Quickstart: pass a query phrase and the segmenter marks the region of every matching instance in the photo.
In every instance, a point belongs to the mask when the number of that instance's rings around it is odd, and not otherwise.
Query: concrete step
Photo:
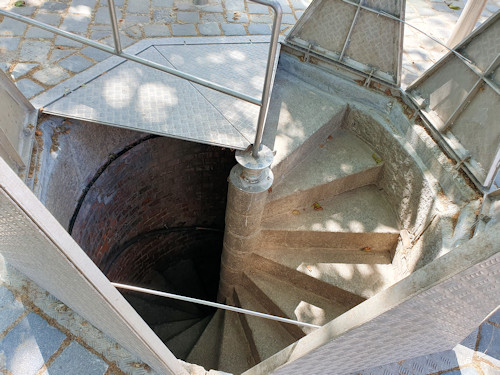
[[[199,318],[199,315],[172,308],[164,305],[152,303],[148,300],[144,300],[139,296],[128,293],[124,294],[125,297],[128,301],[147,323],[152,326],[168,322],[185,320]]]
[[[396,274],[394,266],[390,262],[390,253],[368,252],[347,250],[284,248],[276,248],[274,249],[261,249],[257,254],[273,262],[278,263],[292,274],[299,272],[310,278],[314,278],[366,299],[371,297],[390,286],[396,281]],[[381,256],[384,262],[377,261]]]
[[[399,236],[398,224],[396,218],[384,193],[380,191],[375,185],[369,185],[334,196],[318,202],[311,201],[302,209],[262,219],[261,247],[274,247],[278,246],[295,248],[310,247],[374,251],[392,251],[396,247]]]
[[[219,357],[218,370],[231,373],[236,375],[242,373],[257,363],[253,357],[241,323],[237,313],[225,310],[224,313],[224,324],[220,352]]]
[[[254,278],[250,275],[246,273],[242,273],[242,287],[247,291],[263,306],[264,310],[260,312],[262,312],[277,316],[289,318],[285,312],[281,309],[279,305],[274,302],[258,284],[254,282]],[[283,329],[284,329],[292,336],[294,340],[298,340],[305,336],[305,334],[302,329],[295,325],[279,322]]]
[[[333,300],[330,300],[296,285],[291,282],[286,281],[257,270],[253,270],[246,273],[248,277],[253,283],[257,287],[290,319],[322,326],[343,313],[349,310],[351,306],[345,306]],[[307,334],[315,330],[314,328],[302,327],[297,327]]]
[[[286,257],[287,262],[295,268],[302,264],[321,263],[335,263],[358,264],[391,264],[391,253],[388,251],[372,251],[360,250],[356,251],[351,249],[343,250],[345,249],[320,248],[316,247],[294,248],[288,247],[284,248],[278,244],[272,247],[254,249],[254,253],[274,261],[279,262],[281,258]]]
[[[167,346],[177,358],[185,360],[189,353],[192,349],[205,329],[211,318],[211,316],[207,316],[185,330],[179,333],[175,336],[168,340],[166,343]]]
[[[208,370],[213,369],[217,369],[221,342],[224,317],[224,310],[219,309],[215,313],[196,343],[193,347],[186,359],[187,362],[193,363],[201,366]]]
[[[316,148],[320,141],[324,139],[341,125],[347,107],[347,103],[311,85],[282,69],[278,67],[271,97],[270,104],[263,137],[263,143],[276,151],[272,169],[277,183],[284,176],[289,169],[294,167],[303,156],[308,154],[312,149]],[[276,133],[276,138],[273,146],[273,137]]]
[[[194,318],[196,319],[191,319],[179,321],[170,322],[157,325],[153,327],[153,331],[157,334],[160,339],[165,342],[169,340],[178,334],[184,331],[201,320],[201,318]]]
[[[276,278],[286,281],[294,285],[299,285],[300,288],[329,300],[334,301],[349,309],[366,300],[355,294],[333,285],[327,283],[319,279],[310,276],[295,269],[285,266],[280,263],[257,254],[252,254],[249,258],[249,266],[254,270],[258,270]]]
[[[374,159],[380,160],[369,146],[351,132],[343,129],[338,129],[332,134],[320,141],[307,157],[294,168],[290,170],[285,179],[273,186],[268,198],[268,203],[265,208],[264,217],[268,217],[308,207],[314,202],[357,188],[376,183],[383,163]]]
[[[270,320],[244,314],[240,314],[240,319],[252,351],[256,350],[257,354],[258,362],[266,359],[296,341],[280,323]],[[241,307],[249,310],[266,313],[264,307],[244,288],[240,286],[236,286],[235,291],[235,303]]]

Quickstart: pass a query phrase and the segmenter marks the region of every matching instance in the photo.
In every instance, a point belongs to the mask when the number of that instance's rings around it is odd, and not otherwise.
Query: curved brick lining
[[[90,188],[76,216],[72,234],[75,239],[101,269],[108,269],[113,276],[121,279],[120,274],[128,275],[138,281],[148,269],[168,260],[167,254],[180,254],[187,251],[192,252],[192,248],[203,249],[203,244],[218,243],[212,237],[217,237],[221,239],[222,235],[209,232],[190,233],[186,231],[140,241],[128,248],[123,259],[118,258],[110,251],[118,251],[127,241],[142,234],[163,228],[200,226],[223,229],[227,186],[227,177],[231,168],[235,164],[233,152],[215,147],[167,138],[153,138],[140,144],[121,155],[108,166]],[[110,261],[117,262],[116,267],[105,263]]]

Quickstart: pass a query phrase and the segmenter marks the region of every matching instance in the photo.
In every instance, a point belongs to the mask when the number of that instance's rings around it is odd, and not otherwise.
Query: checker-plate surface
[[[43,108],[43,112],[61,116],[80,119],[157,134],[238,149],[243,149],[253,142],[260,107],[134,62],[128,61],[113,68]],[[217,83],[260,99],[264,80],[269,43],[241,44],[230,44],[195,44],[153,45],[137,55],[152,61]]]

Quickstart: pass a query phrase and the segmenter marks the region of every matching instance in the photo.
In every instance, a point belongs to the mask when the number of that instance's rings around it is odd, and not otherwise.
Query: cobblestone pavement
[[[126,47],[143,38],[179,36],[200,36],[269,34],[272,21],[271,11],[267,7],[244,0],[212,0],[206,5],[194,5],[191,0],[115,0],[120,25],[122,46]],[[0,16],[0,68],[9,74],[23,93],[30,98],[107,58],[109,54],[26,24]],[[74,33],[111,45],[112,39],[107,0],[25,0],[25,6],[15,7],[16,0],[0,0],[0,8],[24,15]],[[464,0],[407,0],[405,20],[443,42],[447,40],[464,4]],[[403,66],[403,85],[407,85],[445,53],[443,47],[409,27],[405,27]],[[279,0],[284,12],[281,31],[283,35],[287,34],[312,0]],[[479,23],[500,9],[500,0],[489,0]],[[448,4],[460,9],[451,9]]]

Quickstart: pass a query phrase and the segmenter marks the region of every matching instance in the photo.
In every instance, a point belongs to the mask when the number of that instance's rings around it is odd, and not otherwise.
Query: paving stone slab
[[[191,12],[179,11],[177,14],[177,21],[183,23],[191,24],[195,24],[199,22],[200,21],[200,17],[198,12]]]
[[[229,36],[238,35],[247,35],[246,31],[243,25],[237,24],[222,24],[221,27],[225,35]]]
[[[213,36],[222,34],[221,29],[220,29],[218,24],[216,23],[205,23],[207,24],[202,24],[198,25],[198,28],[200,32],[200,34],[205,35],[211,35]]]
[[[43,87],[37,84],[31,80],[26,78],[27,79],[22,79],[16,82],[16,85],[18,88],[28,99],[33,97],[43,91],[44,89]]]
[[[137,26],[132,26],[126,29],[126,34],[131,37],[137,39],[141,39],[142,37],[142,31],[140,26],[136,25]]]
[[[169,8],[173,7],[174,1],[172,0],[152,0],[152,6],[155,7],[165,7]]]
[[[65,11],[68,6],[67,4],[60,2],[54,2],[48,1],[50,2],[44,2],[41,7],[42,10],[55,11]]]
[[[165,23],[170,24],[175,22],[174,17],[175,17],[175,13],[171,9],[167,8],[168,9],[160,9],[154,10],[153,15],[153,21],[156,23]]]
[[[0,24],[0,36],[19,36],[23,35],[27,27],[27,25],[21,22],[12,19],[7,17],[5,17],[3,21]]]
[[[252,24],[248,25],[248,30],[250,34],[255,35],[267,35],[271,34],[271,29],[269,25],[267,24]]]
[[[173,24],[172,26],[171,24],[172,30],[172,32],[174,36],[193,36],[197,35],[197,33],[194,25],[192,24]]]
[[[56,35],[50,32],[33,26],[30,26],[28,30],[25,35],[25,38],[49,39],[55,38],[53,37]]]
[[[60,14],[54,13],[38,13],[34,18],[39,21],[50,25],[57,26],[61,23],[62,17]]]
[[[108,364],[98,357],[73,340],[63,351],[48,368],[48,374],[53,375],[81,374],[90,375],[104,375],[108,369]]]
[[[0,51],[3,49],[15,51],[18,47],[20,42],[20,37],[2,37],[4,38],[0,38]]]
[[[21,46],[20,53],[20,61],[33,61],[42,63],[47,60],[48,53],[50,52],[52,44],[47,41],[42,41],[28,40],[23,42]]]
[[[57,63],[63,68],[75,73],[81,72],[90,66],[94,64],[93,63],[87,59],[81,56],[77,55],[73,55],[69,57],[62,60]]]
[[[50,325],[41,317],[34,313],[30,313],[10,331],[0,343],[0,352],[5,357],[6,367],[13,375],[30,374],[35,374],[43,365],[56,351],[67,336],[56,328]]]
[[[14,13],[25,16],[32,16],[32,15],[37,9],[37,7],[35,6],[26,6],[24,7],[12,7],[9,9],[8,10]]]
[[[3,332],[18,319],[24,311],[24,307],[21,302],[16,300],[11,292],[4,286],[0,286],[0,335],[5,333]]]
[[[247,14],[246,13],[242,13],[238,11],[230,11],[226,12],[226,18],[228,22],[235,23],[247,23],[249,22],[249,18]]]
[[[247,5],[249,13],[256,14],[269,14],[270,12],[267,6],[262,5],[260,4],[248,3]]]
[[[110,25],[111,23],[110,19],[109,8],[107,7],[100,7],[95,14],[95,19],[94,19],[96,24],[101,24]],[[115,11],[117,19],[121,19],[122,17],[122,13],[120,9],[116,7]]]
[[[62,30],[79,33],[85,33],[87,30],[90,23],[90,15],[74,14],[68,14],[65,18],[63,22],[60,27]]]
[[[144,31],[145,37],[157,37],[170,36],[171,34],[170,30],[167,25],[159,24],[155,24],[153,25],[145,25],[144,27]]]
[[[147,0],[128,0],[127,12],[144,14],[149,13],[149,8],[150,2]]]
[[[80,51],[80,53],[96,61],[101,61],[111,56],[113,56],[112,55],[108,53],[92,47],[86,47]]]
[[[136,41],[133,39],[125,35],[121,34],[120,35],[120,41],[122,48],[125,48],[135,43]],[[103,44],[114,47],[114,39],[111,35],[103,40],[102,41]]]
[[[40,65],[39,64],[33,63],[17,63],[11,73],[12,77],[16,80],[20,77],[26,74],[32,70],[36,67]]]
[[[226,20],[222,14],[214,13],[207,13],[201,15],[201,22],[205,22],[208,23],[212,22],[219,23],[224,23],[227,21]]]
[[[73,49],[66,48],[64,49],[54,49],[51,54],[49,58],[49,62],[53,62],[57,61],[74,53],[77,50]]]
[[[244,12],[245,10],[245,4],[243,0],[226,0],[225,3],[225,8],[228,10],[235,10]]]
[[[204,12],[221,13],[225,10],[224,9],[220,4],[215,5],[211,4],[209,5],[199,6],[200,11]]]
[[[40,70],[33,74],[33,78],[34,78],[43,84],[48,85],[54,85],[69,77],[69,74],[60,67],[58,66],[51,66],[44,69]]]
[[[500,328],[488,323],[481,325],[480,335],[478,344],[477,349],[477,355],[482,358],[486,359],[496,366],[500,366]]]

